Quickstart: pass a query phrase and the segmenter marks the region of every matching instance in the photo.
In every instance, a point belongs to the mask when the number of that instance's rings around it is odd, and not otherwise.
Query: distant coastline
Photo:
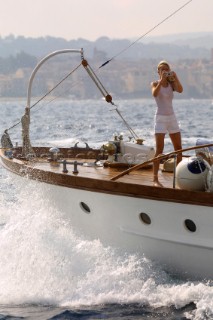
[[[68,48],[73,48],[75,49],[84,48],[85,56],[94,70],[120,52],[122,53],[110,62],[106,67],[99,70],[103,82],[110,93],[121,99],[129,99],[136,98],[138,99],[151,97],[150,88],[150,82],[157,78],[156,70],[156,66],[159,60],[165,59],[169,61],[173,69],[177,71],[184,86],[184,91],[180,98],[187,99],[213,99],[213,32],[206,33],[180,34],[145,38],[124,52],[121,49],[127,48],[132,42],[127,39],[110,39],[104,36],[93,42],[85,39],[67,40],[48,36],[43,38],[26,38],[22,36],[17,37],[10,35],[4,38],[0,38],[0,94],[1,98],[9,98],[18,97],[22,99],[26,97],[29,77],[37,62],[47,54],[53,51]],[[72,57],[64,56],[63,59],[58,59],[54,60],[54,65],[48,65],[39,73],[38,78],[33,95],[42,96],[52,88],[58,81],[64,77],[71,68],[71,60],[75,65],[80,62],[80,57]],[[71,78],[66,81],[67,86],[63,93],[64,98],[71,96],[77,99],[91,99],[99,97],[96,87],[87,82],[82,82],[81,75],[76,75],[75,79],[79,84],[73,88],[73,81]]]

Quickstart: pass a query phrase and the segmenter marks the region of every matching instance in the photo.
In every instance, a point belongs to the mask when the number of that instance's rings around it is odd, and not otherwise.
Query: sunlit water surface
[[[0,166],[0,198],[1,202],[0,221],[0,319],[192,319],[213,319],[213,289],[210,281],[200,282],[189,282],[173,278],[146,258],[135,255],[119,255],[114,248],[104,247],[98,240],[92,241],[77,237],[74,230],[62,219],[60,213],[45,200],[39,190],[32,186],[15,185],[13,178]],[[83,146],[85,142],[92,146],[97,147],[112,138],[113,134],[122,132],[127,139],[130,135],[123,121],[118,115],[114,107],[102,101],[60,101],[53,104],[44,103],[32,109],[31,118],[31,135],[32,145],[72,146],[77,142]],[[182,131],[183,147],[193,146],[198,138],[212,139],[212,119],[213,105],[211,100],[176,100],[174,106]],[[117,106],[122,115],[138,136],[144,138],[147,145],[154,145],[153,134],[153,120],[155,105],[153,99],[147,100],[122,100],[117,102]],[[0,124],[1,132],[17,123],[24,112],[25,101],[11,101],[0,101]],[[21,129],[19,124],[9,132],[14,143],[21,144]],[[166,140],[165,152],[172,150],[168,136]]]

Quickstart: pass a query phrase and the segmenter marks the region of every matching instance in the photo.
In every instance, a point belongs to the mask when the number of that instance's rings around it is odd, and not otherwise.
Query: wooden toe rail
[[[172,156],[176,154],[182,153],[187,151],[199,149],[206,148],[213,146],[213,143],[209,144],[207,144],[196,146],[191,147],[174,151],[171,152],[164,155],[158,156],[153,158],[149,160],[134,166],[128,169],[113,177],[109,180],[115,181],[121,177],[131,172],[132,171],[140,169],[145,166],[146,166],[151,163],[156,161],[160,161],[161,160]]]

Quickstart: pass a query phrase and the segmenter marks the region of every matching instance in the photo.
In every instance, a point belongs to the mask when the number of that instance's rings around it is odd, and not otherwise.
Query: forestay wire
[[[97,71],[122,54],[138,42],[143,38],[154,30],[181,10],[185,7],[191,2],[194,0],[189,0],[184,4],[173,12],[172,13],[157,24],[146,32],[133,42],[129,45],[116,54],[111,58],[102,64],[96,71]],[[31,109],[34,107],[41,101],[46,97],[53,91],[64,81],[74,72],[83,64],[81,62],[79,65],[68,74],[59,82],[49,91],[33,104],[30,108]],[[137,137],[137,135],[134,131],[128,124],[123,117],[114,103],[110,102],[117,108],[115,110],[124,122],[127,127],[131,133],[134,137]],[[12,126],[5,130],[6,132],[12,129],[22,122],[20,120]]]
[[[99,69],[103,67],[120,55],[124,53],[126,51],[131,47],[141,40],[143,38],[154,30],[162,24],[173,16],[178,12],[188,5],[189,3],[193,1],[194,0],[189,0],[183,5],[177,9],[168,16],[161,21],[156,25],[150,29],[145,33],[142,35],[136,40],[126,47],[116,54],[111,58],[102,64],[99,68]]]
[[[184,4],[173,12],[172,13],[157,24],[146,32],[136,40],[126,47],[116,54],[110,59],[103,63],[98,69],[100,69],[105,66],[110,62],[126,51],[131,47],[134,45],[147,35],[157,28],[162,24],[173,16],[189,4],[193,0],[189,0]],[[129,131],[132,135],[133,137],[137,139],[138,137],[134,130],[133,130],[127,122],[123,117],[120,112],[115,104],[114,104],[116,107],[114,110],[115,110],[123,121]]]
[[[44,99],[53,91],[63,82],[77,70],[82,64],[81,62],[79,65],[70,72],[61,80],[51,89],[39,99],[29,108],[31,109],[37,105],[38,103]],[[12,126],[7,129],[7,131],[11,130],[12,129],[17,126],[17,125],[21,123],[21,120],[19,121]]]

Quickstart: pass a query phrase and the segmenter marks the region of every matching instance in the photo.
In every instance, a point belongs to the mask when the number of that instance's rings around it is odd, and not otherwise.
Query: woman
[[[164,146],[164,142],[165,134],[168,132],[175,150],[178,150],[182,148],[181,142],[181,138],[180,129],[175,116],[172,103],[173,97],[173,90],[180,93],[184,90],[175,72],[171,70],[169,64],[165,61],[161,61],[158,65],[157,69],[159,76],[159,80],[151,83],[152,90],[152,94],[156,101],[157,106],[157,110],[155,116],[155,134],[156,148],[155,157],[163,153]],[[153,165],[153,171],[154,177],[153,181],[155,186],[162,186],[158,179],[159,161],[155,161]],[[181,153],[177,157],[177,162],[180,162],[182,158]]]

